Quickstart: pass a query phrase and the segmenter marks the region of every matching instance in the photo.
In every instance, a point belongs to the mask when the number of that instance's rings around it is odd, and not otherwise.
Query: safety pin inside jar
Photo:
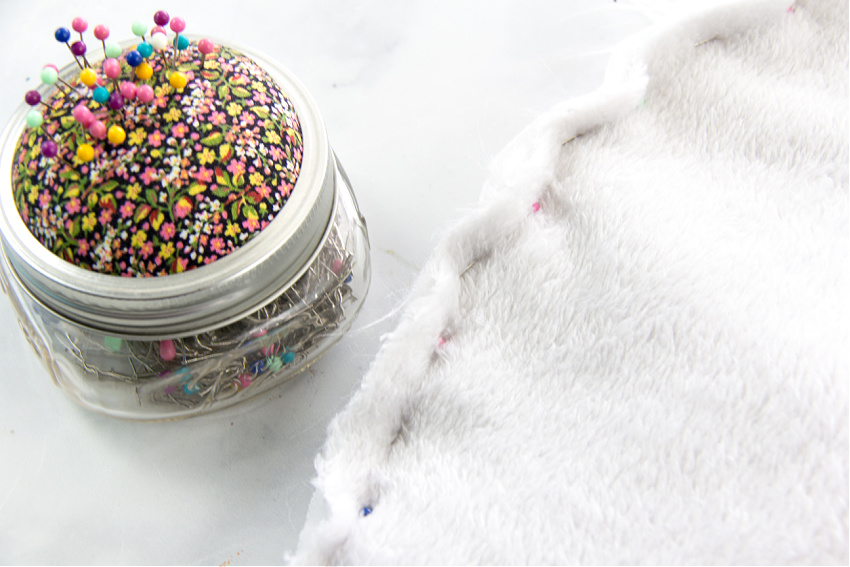
[[[20,209],[26,207],[20,188],[20,164],[46,167],[43,155],[31,160],[20,158],[30,141],[24,124],[27,107],[22,107],[2,136],[2,174],[11,172],[12,188],[0,194],[2,241],[2,284],[16,311],[20,327],[58,386],[84,406],[113,416],[132,419],[171,419],[220,409],[268,390],[304,370],[344,334],[363,303],[370,281],[368,234],[347,177],[332,152],[316,106],[299,81],[276,63],[246,48],[232,48],[225,57],[243,57],[259,66],[279,89],[293,113],[285,128],[299,127],[297,179],[276,214],[256,235],[208,264],[180,271],[146,277],[122,277],[68,261],[70,253],[27,222]],[[242,172],[241,184],[222,166],[202,169],[210,182],[203,189],[219,196],[204,203],[218,203],[225,216],[236,209],[223,184],[244,195],[248,170]],[[235,139],[231,129],[203,126],[195,140],[199,155],[226,158],[251,149],[223,141]],[[227,111],[228,97],[208,60],[195,73],[204,91],[222,97],[221,106]],[[181,201],[163,189],[163,219],[178,219]],[[126,212],[138,211],[140,206],[156,209],[155,194],[148,201],[123,199]],[[92,214],[100,211],[98,202],[120,215],[120,208],[101,195],[88,201]],[[123,236],[130,243],[135,234],[154,231],[149,210],[145,221]],[[124,198],[131,190],[110,178],[111,194]],[[242,73],[227,86],[240,104]],[[77,170],[93,173],[76,162],[57,168],[59,175]],[[288,149],[276,157],[291,168],[294,154]],[[71,86],[77,73],[70,66],[60,73]],[[246,121],[269,113],[250,109]],[[54,96],[53,112],[61,113],[62,103]],[[65,209],[48,202],[46,209],[64,213]],[[58,219],[73,229],[76,218]],[[255,176],[255,186],[264,186],[264,180]],[[49,188],[36,186],[39,196]],[[181,112],[195,102],[187,101]]]

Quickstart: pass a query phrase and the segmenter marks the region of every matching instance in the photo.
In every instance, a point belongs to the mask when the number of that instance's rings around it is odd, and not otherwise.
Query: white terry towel
[[[327,504],[327,518],[306,529],[292,562],[356,564],[725,563],[848,563],[848,8],[846,0],[824,0],[790,5],[770,0],[715,9],[653,36],[614,58],[605,87],[588,97],[561,105],[530,126],[499,155],[479,207],[444,236],[419,279],[400,325],[386,340],[354,399],[332,424],[318,467],[317,487]]]

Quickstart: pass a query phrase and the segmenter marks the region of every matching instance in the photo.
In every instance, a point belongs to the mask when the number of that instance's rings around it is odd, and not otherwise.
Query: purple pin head
[[[25,101],[28,105],[33,106],[38,105],[41,101],[41,97],[40,93],[36,90],[29,90],[25,95]]]
[[[119,110],[124,106],[125,100],[121,93],[116,91],[109,95],[108,103],[109,107],[113,110]]]
[[[73,55],[79,57],[85,55],[87,49],[85,43],[81,41],[75,41],[71,46],[71,51]]]
[[[155,13],[153,18],[155,23],[159,26],[165,26],[169,21],[169,15],[166,11],[160,10]]]
[[[48,158],[54,158],[58,153],[58,147],[56,143],[51,140],[45,140],[41,145],[41,150],[43,155]]]

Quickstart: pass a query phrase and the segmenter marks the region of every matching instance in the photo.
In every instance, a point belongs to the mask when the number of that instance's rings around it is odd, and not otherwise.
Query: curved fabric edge
[[[529,210],[553,181],[557,159],[563,145],[594,128],[626,116],[642,102],[649,79],[646,66],[650,59],[739,32],[782,16],[792,3],[787,0],[753,0],[727,3],[652,27],[624,42],[612,52],[601,87],[587,95],[558,104],[526,127],[495,157],[476,209],[442,235],[433,253],[417,279],[396,330],[385,336],[380,350],[352,400],[330,423],[326,444],[315,462],[317,477],[313,482],[316,491],[296,553],[284,557],[290,564],[333,564],[342,562],[347,541],[356,532],[363,513],[378,503],[383,479],[375,467],[364,464],[384,460],[411,410],[409,387],[416,382],[434,356],[442,334],[452,327],[452,320],[459,307],[460,277],[472,263],[486,256],[493,243],[517,233]]]

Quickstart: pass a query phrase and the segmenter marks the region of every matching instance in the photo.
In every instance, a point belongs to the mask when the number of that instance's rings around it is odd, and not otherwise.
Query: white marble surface
[[[228,38],[269,54],[291,69],[311,91],[324,117],[332,145],[346,167],[368,223],[372,245],[373,283],[365,305],[351,332],[312,369],[291,382],[244,405],[212,415],[169,423],[127,423],[82,410],[55,388],[20,333],[7,300],[0,300],[0,563],[171,564],[276,564],[295,546],[312,497],[313,459],[322,446],[328,421],[344,406],[378,349],[380,336],[394,327],[393,308],[401,302],[440,231],[476,201],[492,157],[527,123],[558,101],[593,90],[601,82],[610,46],[649,23],[648,14],[670,10],[669,2],[643,2],[636,7],[609,0],[484,1],[244,2],[90,2],[0,0],[0,51],[3,55],[0,118],[4,123],[35,84],[44,63],[68,64],[71,55],[52,38],[53,30],[81,14],[93,25],[106,22],[117,39],[130,38],[129,24],[162,8],[187,19],[187,32]]]

